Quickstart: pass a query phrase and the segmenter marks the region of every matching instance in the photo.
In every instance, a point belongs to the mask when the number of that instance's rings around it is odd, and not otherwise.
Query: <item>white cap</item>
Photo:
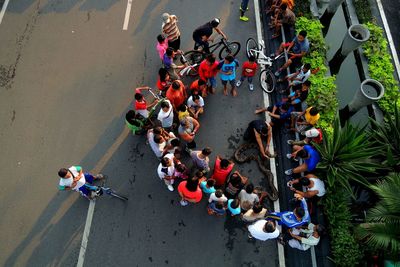
[[[305,134],[306,137],[312,138],[316,137],[320,135],[320,133],[317,129],[313,128],[311,129],[306,131]]]

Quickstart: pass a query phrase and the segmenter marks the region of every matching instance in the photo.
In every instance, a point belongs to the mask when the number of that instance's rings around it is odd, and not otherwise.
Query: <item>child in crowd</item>
[[[156,100],[152,103],[149,105],[147,105],[147,103],[144,97],[141,92],[141,91],[146,90],[150,90],[151,88],[147,86],[143,86],[145,87],[139,87],[135,89],[135,108],[136,112],[145,118],[148,118],[149,111],[147,110],[157,104],[158,101]]]
[[[156,48],[158,52],[160,59],[163,60],[163,57],[168,47],[168,39],[163,36],[164,35],[159,34],[157,37],[157,43]]]
[[[200,187],[204,193],[209,194],[216,192],[216,191],[215,187],[214,189],[215,181],[214,179],[208,179],[210,180],[200,182]]]
[[[186,180],[188,177],[188,170],[185,164],[181,163],[180,163],[176,165],[174,174],[173,175],[175,179],[179,179]]]
[[[186,117],[190,116],[190,114],[188,110],[186,105],[183,104],[179,106],[177,110],[178,112],[178,118],[180,122],[184,120]]]
[[[157,82],[157,87],[160,91],[162,96],[164,97],[166,96],[166,92],[171,85],[171,80],[167,70],[164,68],[160,68],[158,73],[159,75]]]
[[[241,213],[240,202],[237,198],[235,199],[229,199],[228,202],[227,206],[229,211],[231,215],[231,216],[235,216],[240,214]]]
[[[226,203],[228,200],[221,189],[216,190],[213,194],[212,192],[211,194],[208,201],[210,203],[214,201],[215,202],[219,202]]]
[[[231,86],[231,94],[235,97],[237,94],[235,83],[236,75],[236,70],[239,65],[238,61],[231,55],[227,55],[224,60],[224,61],[220,62],[218,66],[218,69],[220,69],[220,75],[221,81],[224,86],[224,92],[223,90],[224,95],[227,95],[227,83],[229,82]]]
[[[208,204],[207,209],[209,215],[213,215],[222,216],[226,213],[225,208],[223,203],[219,202],[212,202]]]
[[[204,102],[203,98],[200,95],[194,94],[188,98],[187,103],[188,108],[189,106],[189,111],[192,113],[194,118],[198,119],[198,116],[204,112]]]
[[[254,86],[252,82],[257,69],[257,65],[256,60],[254,56],[250,56],[249,60],[245,62],[244,63],[242,67],[242,73],[241,78],[237,81],[236,86],[236,87],[240,87],[242,83],[246,78],[249,84],[249,90],[252,91],[254,90]]]
[[[207,95],[207,85],[206,81],[201,79],[196,79],[198,80],[193,81],[191,85],[190,84],[190,89],[192,92],[192,94],[197,94],[203,96],[201,97],[206,97]]]

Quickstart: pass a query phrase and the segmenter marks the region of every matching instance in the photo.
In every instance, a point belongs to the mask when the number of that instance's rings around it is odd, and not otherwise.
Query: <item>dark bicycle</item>
[[[105,187],[105,181],[103,181],[102,185],[98,186],[89,184],[85,184],[85,187],[91,191],[91,195],[90,197],[91,199],[95,199],[99,197],[105,193],[106,194],[124,201],[127,201],[128,199],[128,198],[115,192],[114,190],[108,187]]]
[[[219,52],[219,59],[222,60],[228,55],[236,56],[239,52],[241,47],[240,43],[235,41],[231,42],[225,39],[226,38],[221,38],[218,42],[210,46],[209,47],[210,53],[213,53],[221,47],[220,51]],[[192,50],[185,53],[184,57],[190,65],[199,64],[204,60],[207,55],[208,54],[203,51],[196,50]],[[183,60],[181,57],[181,62],[184,64]]]

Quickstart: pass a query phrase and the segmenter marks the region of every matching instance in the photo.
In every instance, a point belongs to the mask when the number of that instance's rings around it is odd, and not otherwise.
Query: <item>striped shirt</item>
[[[162,26],[162,32],[166,35],[168,40],[170,41],[174,41],[179,38],[180,34],[179,28],[178,28],[177,24],[178,20],[176,16],[171,14],[169,23],[163,23]]]

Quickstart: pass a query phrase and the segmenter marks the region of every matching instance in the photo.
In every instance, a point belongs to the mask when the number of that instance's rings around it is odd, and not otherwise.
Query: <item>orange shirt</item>
[[[290,10],[293,10],[294,6],[295,6],[294,1],[295,0],[281,0],[282,5],[284,2]]]
[[[176,81],[180,83],[180,88],[177,90],[173,89],[171,85],[167,91],[166,96],[171,102],[175,109],[177,108],[185,102],[186,96],[185,88],[182,82],[183,81],[178,80]]]

